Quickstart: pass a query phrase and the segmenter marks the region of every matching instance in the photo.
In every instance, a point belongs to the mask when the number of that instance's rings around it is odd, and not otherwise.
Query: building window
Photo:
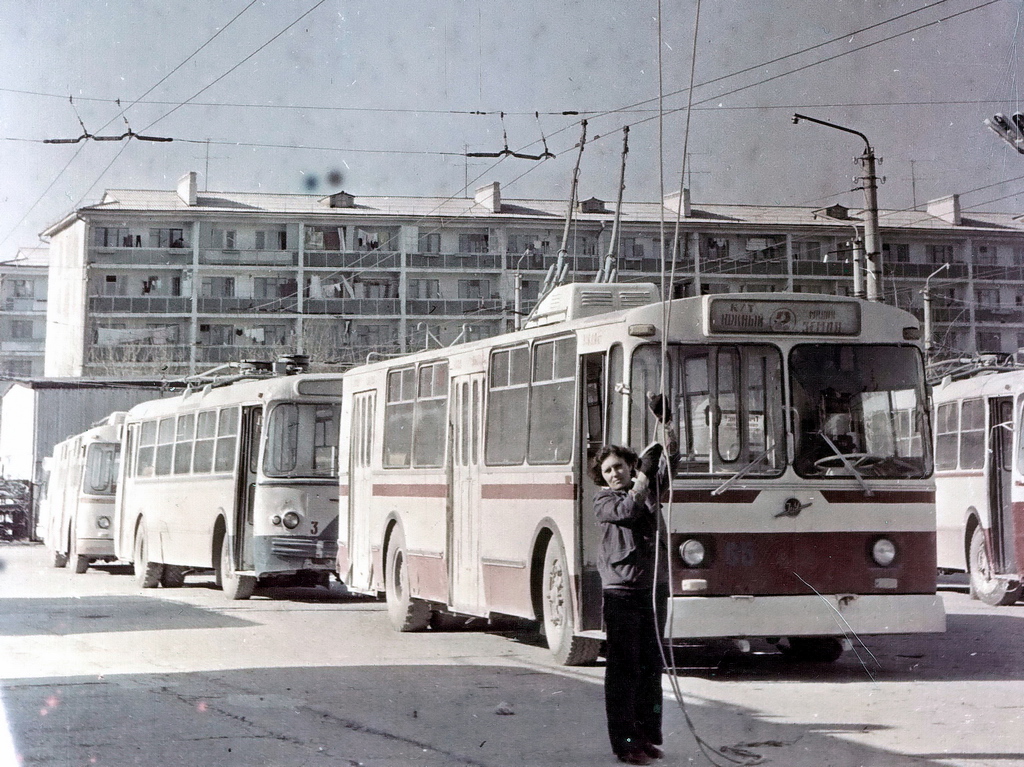
[[[149,248],[181,248],[185,246],[184,237],[184,230],[180,228],[151,228],[149,231]]]
[[[992,265],[997,263],[997,246],[989,244],[976,244],[973,248],[974,263],[979,264]]]
[[[703,240],[704,246],[704,258],[709,260],[726,259],[729,257],[729,240],[726,238],[708,237]]]
[[[460,299],[485,299],[490,297],[490,280],[485,280],[476,279],[472,280],[459,280],[458,287]]]
[[[378,347],[392,343],[394,339],[394,331],[391,326],[384,324],[358,324],[355,329],[355,341],[358,346],[365,346]]]
[[[819,241],[793,241],[793,254],[794,260],[809,261],[820,261],[822,257],[822,243]]]
[[[96,227],[93,231],[93,245],[99,247],[121,247],[126,245],[130,247],[131,239],[130,229],[123,227]]]
[[[121,280],[118,275],[104,275],[103,292],[103,296],[120,296],[125,294],[126,280]]]
[[[368,280],[360,282],[363,298],[372,299],[384,299],[392,297],[392,284],[386,281]]]
[[[998,307],[1000,304],[1000,290],[993,288],[977,288],[975,291],[975,297],[976,303],[979,308],[992,307]]]
[[[259,230],[255,232],[255,249],[260,250],[266,250],[266,231]]]
[[[420,253],[440,253],[441,247],[441,237],[440,233],[432,232],[433,233],[420,234],[418,238],[418,248]]]
[[[12,282],[12,296],[18,298],[30,298],[34,296],[34,281],[25,279],[14,279]]]
[[[480,254],[489,252],[489,238],[488,234],[482,233],[464,233],[459,235],[459,252],[464,253]]]
[[[281,298],[293,297],[296,293],[298,283],[294,280],[286,278],[278,278],[256,277],[254,280],[254,298],[258,299]]]
[[[32,364],[31,360],[25,359],[10,359],[3,362],[3,372],[8,375],[17,376],[27,376],[32,375]]]
[[[231,277],[206,277],[202,279],[201,297],[235,297],[235,278]]]
[[[286,324],[272,324],[270,325],[261,325],[251,329],[247,333],[250,339],[253,343],[259,345],[282,346],[288,343],[289,328]]]
[[[410,279],[408,282],[409,299],[437,299],[441,297],[439,287],[439,280],[433,279]]]
[[[909,250],[909,245],[905,243],[887,244],[882,245],[883,263],[907,263],[910,261]]]
[[[628,261],[635,260],[642,260],[645,255],[644,243],[633,237],[622,238],[622,245],[621,254],[624,259]]]
[[[929,244],[925,246],[926,257],[929,262],[934,264],[951,263],[954,259],[954,247],[951,245]]]
[[[33,323],[29,320],[13,320],[11,323],[11,335],[13,339],[25,340],[29,340],[33,338]]]
[[[213,346],[222,345],[234,345],[237,333],[233,325],[221,324],[200,324],[199,342],[203,345]]]
[[[977,348],[978,352],[985,353],[997,353],[1001,352],[1001,340],[1000,333],[996,332],[982,331],[978,331],[976,335]]]

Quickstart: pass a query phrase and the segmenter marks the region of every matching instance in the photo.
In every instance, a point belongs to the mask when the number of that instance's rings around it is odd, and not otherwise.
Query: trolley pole
[[[921,293],[923,298],[924,344],[924,353],[926,370],[931,361],[932,343],[932,314],[930,284],[930,280],[938,274],[949,267],[949,263],[945,263],[927,277],[925,281],[925,286]]]
[[[792,118],[794,125],[804,120],[856,135],[865,142],[865,153],[857,160],[865,170],[865,175],[859,179],[864,191],[867,216],[864,227],[864,239],[866,270],[866,299],[872,301],[880,301],[879,287],[882,271],[877,202],[877,191],[876,158],[872,147],[865,134],[849,128],[797,113]]]

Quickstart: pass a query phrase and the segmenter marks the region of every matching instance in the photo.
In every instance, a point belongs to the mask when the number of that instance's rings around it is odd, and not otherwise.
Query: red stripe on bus
[[[396,483],[392,484],[374,484],[372,491],[374,496],[381,497],[446,498],[448,494],[448,486],[443,484],[415,484],[409,483],[403,484]]]
[[[935,503],[935,491],[874,491],[869,495],[862,490],[821,490],[822,497],[829,503],[895,504],[916,503]]]
[[[575,500],[577,496],[577,486],[573,484],[562,483],[560,484],[489,484],[481,486],[481,498],[491,500]]]
[[[711,490],[701,490],[675,489],[672,494],[672,501],[679,503],[753,503],[762,491],[758,490],[729,490],[717,495],[713,495]]]

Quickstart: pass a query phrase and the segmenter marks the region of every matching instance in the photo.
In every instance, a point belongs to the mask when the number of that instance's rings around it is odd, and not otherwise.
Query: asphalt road
[[[602,666],[568,669],[553,666],[533,634],[514,625],[481,625],[411,635],[392,632],[382,603],[346,594],[343,588],[260,591],[248,602],[227,602],[206,575],[190,575],[184,589],[141,591],[121,567],[93,568],[83,576],[50,567],[40,545],[1,544],[0,554],[0,765],[213,765],[221,767],[324,765],[476,765],[516,767],[613,764],[604,729]],[[721,765],[773,764],[785,767],[1024,766],[1024,604],[992,609],[968,598],[965,587],[951,582],[942,588],[949,618],[945,635],[870,638],[832,665],[793,663],[767,646],[745,656],[722,648],[680,651],[675,676],[686,710],[675,700],[666,676],[666,764]]]

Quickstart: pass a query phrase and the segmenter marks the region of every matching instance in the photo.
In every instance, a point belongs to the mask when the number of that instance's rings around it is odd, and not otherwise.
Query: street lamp
[[[866,275],[866,299],[874,301],[879,301],[878,285],[881,272],[881,250],[879,239],[877,196],[877,178],[875,170],[876,161],[873,149],[865,135],[858,131],[832,123],[797,113],[792,118],[794,125],[804,120],[829,127],[858,136],[865,142],[865,152],[859,159],[867,174],[860,179],[864,190],[868,219],[864,225],[865,255],[867,264]]]
[[[924,326],[924,343],[925,363],[927,367],[931,360],[932,338],[931,297],[930,288],[930,280],[944,270],[949,268],[949,262],[943,264],[929,275],[925,281],[925,286],[921,293],[923,298]]]

